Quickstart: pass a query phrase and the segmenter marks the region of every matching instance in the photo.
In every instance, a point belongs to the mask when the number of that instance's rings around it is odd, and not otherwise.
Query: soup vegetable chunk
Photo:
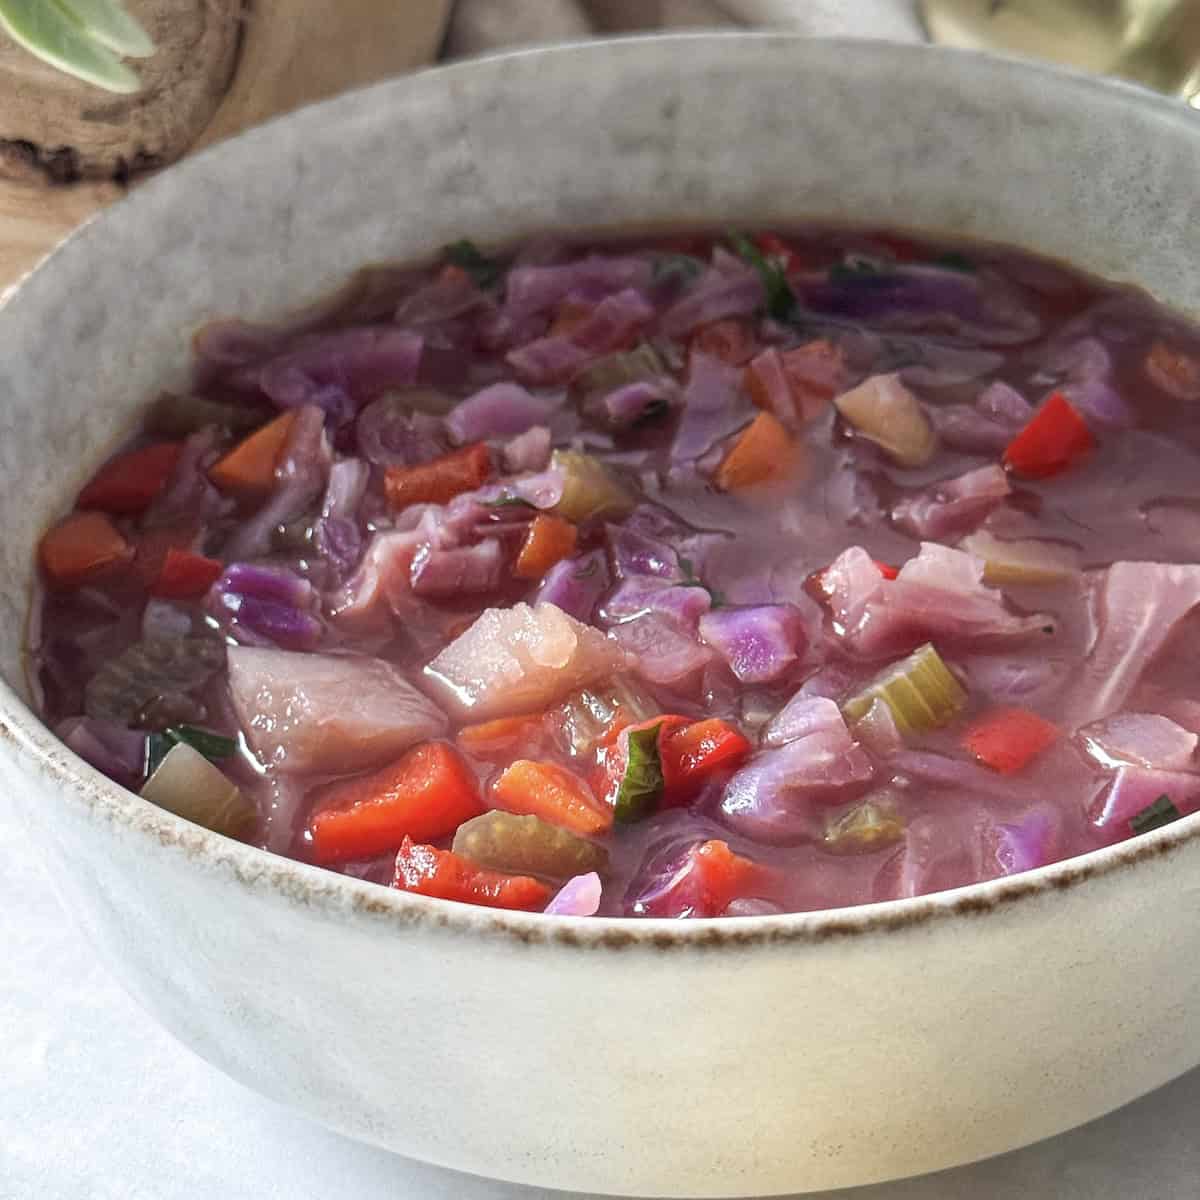
[[[330,300],[282,325],[219,321],[196,333],[191,387],[150,404],[137,436],[98,470],[39,544],[41,587],[31,622],[31,681],[47,721],[76,754],[154,803],[221,833],[384,886],[477,905],[585,916],[713,917],[811,910],[922,894],[1025,871],[1148,831],[1200,808],[1200,332],[1139,293],[1003,247],[937,244],[887,233],[806,227],[751,235],[736,232],[525,246],[498,256],[461,241],[426,268],[369,267]]]

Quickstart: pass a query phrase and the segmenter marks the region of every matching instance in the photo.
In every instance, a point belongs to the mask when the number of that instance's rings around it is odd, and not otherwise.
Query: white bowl
[[[760,224],[822,216],[999,239],[1143,283],[1168,304],[1200,309],[1194,235],[1200,211],[1200,121],[1191,112],[1133,89],[1001,61],[921,48],[752,36],[702,36],[600,44],[490,59],[402,79],[277,121],[169,171],[71,238],[0,309],[0,490],[5,534],[0,546],[0,771],[45,849],[65,902],[129,988],[177,1036],[227,1073],[351,1135],[424,1159],[480,1174],[569,1189],[698,1196],[765,1194],[863,1183],[962,1163],[1056,1133],[1131,1100],[1200,1061],[1200,816],[1116,847],[1018,877],[920,899],[807,915],[690,922],[554,919],[458,906],[382,889],[249,849],[176,819],[111,784],[61,746],[25,705],[21,646],[35,541],[100,455],[129,429],[146,399],[185,367],[190,330],[218,314],[269,315],[322,293],[364,260],[422,255],[463,234],[488,242],[551,229],[670,222]]]

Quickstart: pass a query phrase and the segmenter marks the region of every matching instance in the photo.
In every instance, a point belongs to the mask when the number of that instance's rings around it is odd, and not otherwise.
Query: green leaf
[[[1163,794],[1153,802],[1130,819],[1130,826],[1134,834],[1140,834],[1164,826],[1181,818],[1182,814],[1167,795]]]
[[[118,0],[57,0],[97,43],[116,54],[136,58],[150,57],[155,51],[154,44],[143,27]]]
[[[770,261],[749,238],[737,231],[730,231],[728,235],[732,248],[745,261],[756,269],[762,280],[766,297],[766,310],[769,316],[779,320],[787,320],[796,306],[796,297],[789,284],[783,267]]]
[[[200,728],[187,725],[169,727],[161,733],[153,733],[148,736],[146,756],[146,773],[149,778],[172,747],[180,743],[187,744],[212,762],[232,757],[236,751],[236,742],[231,738]]]
[[[101,23],[105,31],[103,39],[76,17],[63,0],[0,0],[0,27],[29,52],[58,69],[108,91],[127,94],[139,91],[139,77],[103,43],[114,35],[110,24]],[[98,8],[113,8],[111,4],[97,4]],[[100,19],[93,13],[92,20]]]
[[[513,507],[530,508],[536,507],[531,502],[519,496],[510,494],[502,496],[496,499],[482,502],[485,508],[498,509]]]
[[[976,266],[968,257],[958,251],[951,251],[938,256],[932,260],[932,265],[959,272],[972,274],[976,272]]]
[[[483,254],[475,244],[468,239],[461,239],[444,247],[443,256],[447,262],[466,271],[480,288],[489,288],[499,280],[504,273],[504,269],[501,264]]]
[[[619,822],[632,823],[649,816],[657,806],[663,792],[664,782],[658,738],[662,726],[661,722],[649,728],[631,731],[628,736],[628,756],[624,775],[619,786],[614,803],[614,817]]]

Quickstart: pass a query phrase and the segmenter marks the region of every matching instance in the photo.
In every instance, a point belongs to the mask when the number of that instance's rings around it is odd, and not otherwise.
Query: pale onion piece
[[[1077,550],[1064,543],[1052,543],[1035,539],[1003,540],[984,530],[979,530],[962,540],[960,548],[985,561],[983,580],[991,585],[1032,584],[1053,584],[1065,582],[1077,576],[1080,570]]]
[[[141,797],[174,814],[218,833],[237,838],[245,838],[254,828],[258,818],[255,806],[227,776],[190,745],[178,742],[167,753],[160,764],[141,789]]]
[[[938,442],[937,436],[916,397],[900,380],[898,374],[872,376],[856,387],[836,397],[834,403],[840,413],[858,434],[880,446],[899,466],[920,467],[930,462],[937,450]]]

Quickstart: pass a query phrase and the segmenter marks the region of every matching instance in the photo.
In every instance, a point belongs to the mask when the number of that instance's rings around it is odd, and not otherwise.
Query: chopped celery
[[[858,386],[836,397],[834,403],[845,420],[863,437],[877,444],[901,467],[918,467],[928,464],[937,450],[937,437],[918,400],[900,380],[896,374],[872,376]]]
[[[1034,539],[1002,540],[982,529],[961,540],[960,548],[984,560],[984,581],[993,585],[1018,584],[1051,584],[1063,582],[1076,576],[1079,571],[1076,551],[1066,544],[1054,544]]]
[[[255,807],[236,785],[194,747],[182,741],[172,746],[141,790],[141,795],[159,807],[211,830],[231,837],[244,838],[252,832],[258,819]]]
[[[623,679],[615,678],[609,684],[579,691],[562,704],[558,711],[559,727],[572,756],[578,757],[590,755],[620,716],[623,724],[637,723],[652,716],[657,706]]]
[[[860,854],[872,852],[894,843],[904,837],[904,823],[894,810],[884,793],[870,797],[827,821],[822,847],[833,854]]]
[[[882,700],[888,707],[899,731],[905,736],[926,732],[946,724],[962,711],[968,696],[931,643],[927,643],[900,662],[890,667],[864,688],[841,705],[846,721],[857,721],[867,715],[876,700]]]
[[[155,402],[148,415],[146,424],[148,431],[174,437],[184,436],[208,427],[218,427],[234,432],[248,431],[264,423],[263,412],[244,405],[219,402],[192,395],[181,396],[163,392]]]
[[[619,518],[628,514],[633,508],[633,500],[600,462],[586,453],[562,450],[554,450],[551,464],[563,473],[562,497],[554,508],[555,513],[576,524],[596,517]]]
[[[608,850],[533,815],[518,815],[498,810],[492,810],[459,825],[453,841],[452,851],[484,867],[509,873],[558,880],[593,871],[604,872],[608,866]]]
[[[631,350],[612,353],[601,358],[579,373],[572,385],[585,395],[607,393],[628,384],[647,379],[654,379],[667,374],[667,369],[657,351],[650,345],[643,342]]]

